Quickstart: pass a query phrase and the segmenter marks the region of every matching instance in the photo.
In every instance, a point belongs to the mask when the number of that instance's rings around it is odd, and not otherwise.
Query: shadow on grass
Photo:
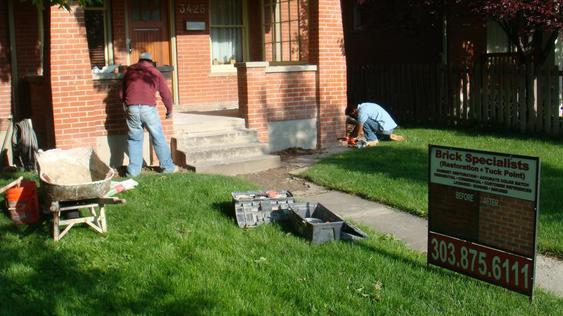
[[[563,145],[563,139],[561,136],[553,135],[548,135],[541,133],[523,133],[518,130],[500,130],[497,128],[488,128],[484,126],[461,126],[459,127],[443,126],[428,124],[408,124],[401,127],[409,128],[437,130],[453,133],[459,136],[478,137],[484,136],[502,138],[509,140],[518,140],[522,141],[529,140],[546,142],[546,143],[554,145]],[[396,130],[400,133],[400,129]]]
[[[212,208],[218,210],[220,213],[233,222],[234,225],[237,225],[236,215],[235,214],[235,210],[232,208],[234,207],[232,202],[228,201],[224,201],[222,202],[214,203],[212,204]]]
[[[427,150],[423,150],[405,147],[393,146],[367,148],[356,150],[334,155],[320,161],[316,165],[331,165],[343,170],[361,173],[367,175],[375,173],[381,173],[392,179],[403,179],[422,184],[427,183],[428,161],[428,155]]]
[[[2,265],[0,269],[0,296],[3,297],[0,307],[1,315],[21,315],[90,314],[94,311],[101,314],[138,314],[149,313],[202,315],[216,304],[208,298],[210,293],[194,293],[172,301],[165,298],[173,296],[174,289],[167,278],[153,278],[149,284],[144,284],[139,295],[134,296],[121,289],[126,281],[124,274],[119,273],[106,266],[96,267],[82,257],[81,249],[69,249],[68,245],[58,244],[49,239],[49,228],[45,222],[23,230],[15,225],[0,225],[0,261]]]

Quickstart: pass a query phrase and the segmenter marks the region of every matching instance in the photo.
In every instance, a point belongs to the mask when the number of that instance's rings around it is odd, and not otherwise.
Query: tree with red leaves
[[[525,63],[533,63],[542,65],[553,50],[556,39],[563,28],[563,0],[486,0],[470,1],[466,0],[471,9],[478,14],[494,19],[503,29],[506,33],[510,41],[516,48],[517,52]]]
[[[523,63],[533,63],[537,65],[542,65],[553,50],[555,42],[559,34],[563,29],[563,0],[408,0],[413,7],[423,7],[427,10],[442,14],[448,11],[450,7],[461,6],[484,18],[489,18],[497,22],[506,33],[510,41],[515,47]],[[369,2],[379,0],[356,0],[359,5]]]
[[[84,6],[94,4],[99,4],[103,3],[104,0],[77,0],[75,1],[71,0],[31,0],[33,4],[39,7],[43,7],[43,6],[45,2],[49,2],[51,6],[57,5],[57,6],[70,10],[70,4],[74,2],[78,3],[79,5]]]

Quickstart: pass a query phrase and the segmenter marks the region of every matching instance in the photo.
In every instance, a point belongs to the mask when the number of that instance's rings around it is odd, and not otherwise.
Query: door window
[[[136,1],[132,1],[131,6],[132,21],[161,21],[161,5],[160,0],[138,0]]]

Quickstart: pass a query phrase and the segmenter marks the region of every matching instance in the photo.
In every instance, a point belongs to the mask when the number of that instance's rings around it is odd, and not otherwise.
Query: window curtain
[[[213,63],[223,64],[230,63],[231,60],[242,61],[242,0],[212,0],[211,3],[211,30],[212,52],[212,57]]]

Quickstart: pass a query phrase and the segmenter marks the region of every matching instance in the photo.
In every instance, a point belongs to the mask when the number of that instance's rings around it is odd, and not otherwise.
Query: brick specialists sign
[[[536,231],[538,214],[539,176],[539,158],[429,145],[429,214],[428,263],[436,265],[462,273],[527,295],[532,296],[535,267],[536,241]]]

